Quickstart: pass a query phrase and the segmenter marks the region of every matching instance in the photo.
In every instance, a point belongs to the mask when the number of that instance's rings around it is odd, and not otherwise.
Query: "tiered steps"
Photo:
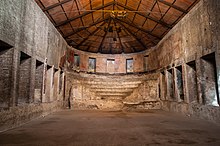
[[[143,82],[135,80],[133,81],[128,81],[114,80],[106,79],[108,80],[103,80],[89,81],[85,81],[85,83],[90,90],[90,92],[96,93],[95,94],[96,96],[101,98],[102,99],[116,99],[121,100],[128,96],[132,93],[134,89],[139,87],[139,85]]]

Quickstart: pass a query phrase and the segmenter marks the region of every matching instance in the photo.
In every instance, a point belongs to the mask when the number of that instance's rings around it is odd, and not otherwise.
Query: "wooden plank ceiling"
[[[70,46],[72,46],[77,49],[90,52],[110,54],[131,53],[143,51],[157,44],[171,28],[180,21],[199,0],[35,0],[40,7],[58,30],[66,40]]]

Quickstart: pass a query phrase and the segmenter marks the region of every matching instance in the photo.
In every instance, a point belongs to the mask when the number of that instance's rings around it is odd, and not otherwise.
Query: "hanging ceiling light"
[[[110,14],[111,17],[114,18],[122,19],[126,17],[127,16],[127,12],[125,11],[112,11]]]

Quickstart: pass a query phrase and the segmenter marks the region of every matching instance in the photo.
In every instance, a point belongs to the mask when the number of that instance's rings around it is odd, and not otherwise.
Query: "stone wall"
[[[220,50],[219,45],[220,39],[219,35],[220,25],[220,18],[219,14],[220,10],[220,5],[218,0],[201,0],[160,42],[156,47],[155,50],[150,53],[148,58],[150,70],[160,70],[161,73],[160,78],[160,97],[164,102],[162,107],[167,110],[184,113],[188,115],[194,115],[203,118],[215,121],[219,121],[219,117],[218,115],[220,110],[219,106],[220,88]]]
[[[67,107],[71,106],[71,108],[76,109],[89,109],[112,110],[121,110],[148,109],[161,109],[158,93],[158,73],[146,74],[115,75],[99,74],[90,74],[84,73],[68,72],[66,76],[66,92],[65,96],[66,106]]]
[[[133,73],[143,72],[148,71],[144,69],[144,56],[146,56],[154,49],[150,49],[139,53],[123,54],[107,54],[91,53],[82,51],[69,47],[68,47],[65,53],[62,57],[60,66],[64,67],[64,66],[69,68],[70,69],[86,72],[89,72],[89,58],[95,58],[96,60],[96,73],[108,73],[115,74],[122,73],[126,73],[126,59],[133,59]],[[80,59],[80,68],[78,69],[74,69],[74,54],[75,54],[79,55]],[[107,66],[107,60],[114,60],[114,67],[113,71],[109,72]]]
[[[0,73],[0,130],[4,130],[8,128],[13,127],[44,114],[61,108],[61,105],[63,100],[64,74],[60,74],[61,70],[59,68],[59,59],[66,49],[67,45],[65,41],[50,21],[45,15],[35,2],[34,0],[1,0],[0,7],[0,66],[1,64]],[[46,76],[47,66],[51,67],[51,73]],[[58,84],[62,78],[62,84],[61,89],[58,89]],[[50,94],[47,94],[43,91],[50,91]],[[50,100],[43,101],[44,97],[45,98]],[[44,85],[49,83],[51,86]],[[57,75],[54,76],[55,70]],[[52,94],[58,92],[60,94]],[[51,82],[44,82],[49,80]]]

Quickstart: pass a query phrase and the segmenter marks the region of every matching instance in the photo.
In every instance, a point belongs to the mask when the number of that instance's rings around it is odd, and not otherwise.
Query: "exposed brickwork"
[[[0,69],[0,109],[3,108],[8,108],[10,103],[11,97],[11,89],[12,83],[11,85],[12,73],[13,58],[12,60],[13,54],[13,49],[9,49],[5,50],[1,50],[0,55],[0,64],[1,68]]]
[[[43,84],[43,77],[44,65],[43,64],[39,66],[37,66],[35,74],[35,89],[41,89]]]
[[[34,0],[24,0],[20,1],[14,0],[2,0],[0,4],[0,47],[1,51],[0,56],[0,108],[7,108],[7,110],[1,110],[0,115],[0,130],[15,126],[37,117],[45,113],[54,111],[61,108],[62,100],[59,104],[54,100],[63,98],[63,83],[62,85],[60,94],[53,95],[55,89],[51,86],[45,86],[51,93],[47,95],[54,96],[51,104],[44,103],[43,105],[41,102],[45,95],[41,94],[41,89],[44,87],[44,62],[46,67],[48,65],[58,68],[59,66],[59,60],[67,45],[65,41],[61,36],[56,29],[44,14],[35,2]],[[2,52],[2,42],[3,42],[12,48],[5,53]],[[59,78],[55,78],[54,85],[57,83]],[[46,78],[53,78],[52,73]],[[46,102],[50,102],[51,97],[50,96]],[[39,62],[43,63],[39,66]]]
[[[20,105],[27,103],[29,103],[30,99],[29,97],[30,93],[30,78],[31,62],[31,58],[27,58],[29,59],[21,60],[19,67],[19,73],[18,84],[19,82],[18,89],[18,99],[17,104]]]
[[[219,117],[212,113],[219,113],[220,81],[220,62],[219,60],[220,56],[219,52],[220,52],[219,44],[220,40],[219,35],[219,18],[220,6],[218,0],[201,0],[161,41],[149,55],[149,70],[160,69],[161,74],[166,73],[160,77],[161,98],[164,102],[163,109],[198,116],[198,117],[215,121],[219,121]],[[183,88],[180,85],[180,71],[179,66],[182,66],[182,72],[181,72]],[[171,83],[173,83],[173,87],[171,89]]]

